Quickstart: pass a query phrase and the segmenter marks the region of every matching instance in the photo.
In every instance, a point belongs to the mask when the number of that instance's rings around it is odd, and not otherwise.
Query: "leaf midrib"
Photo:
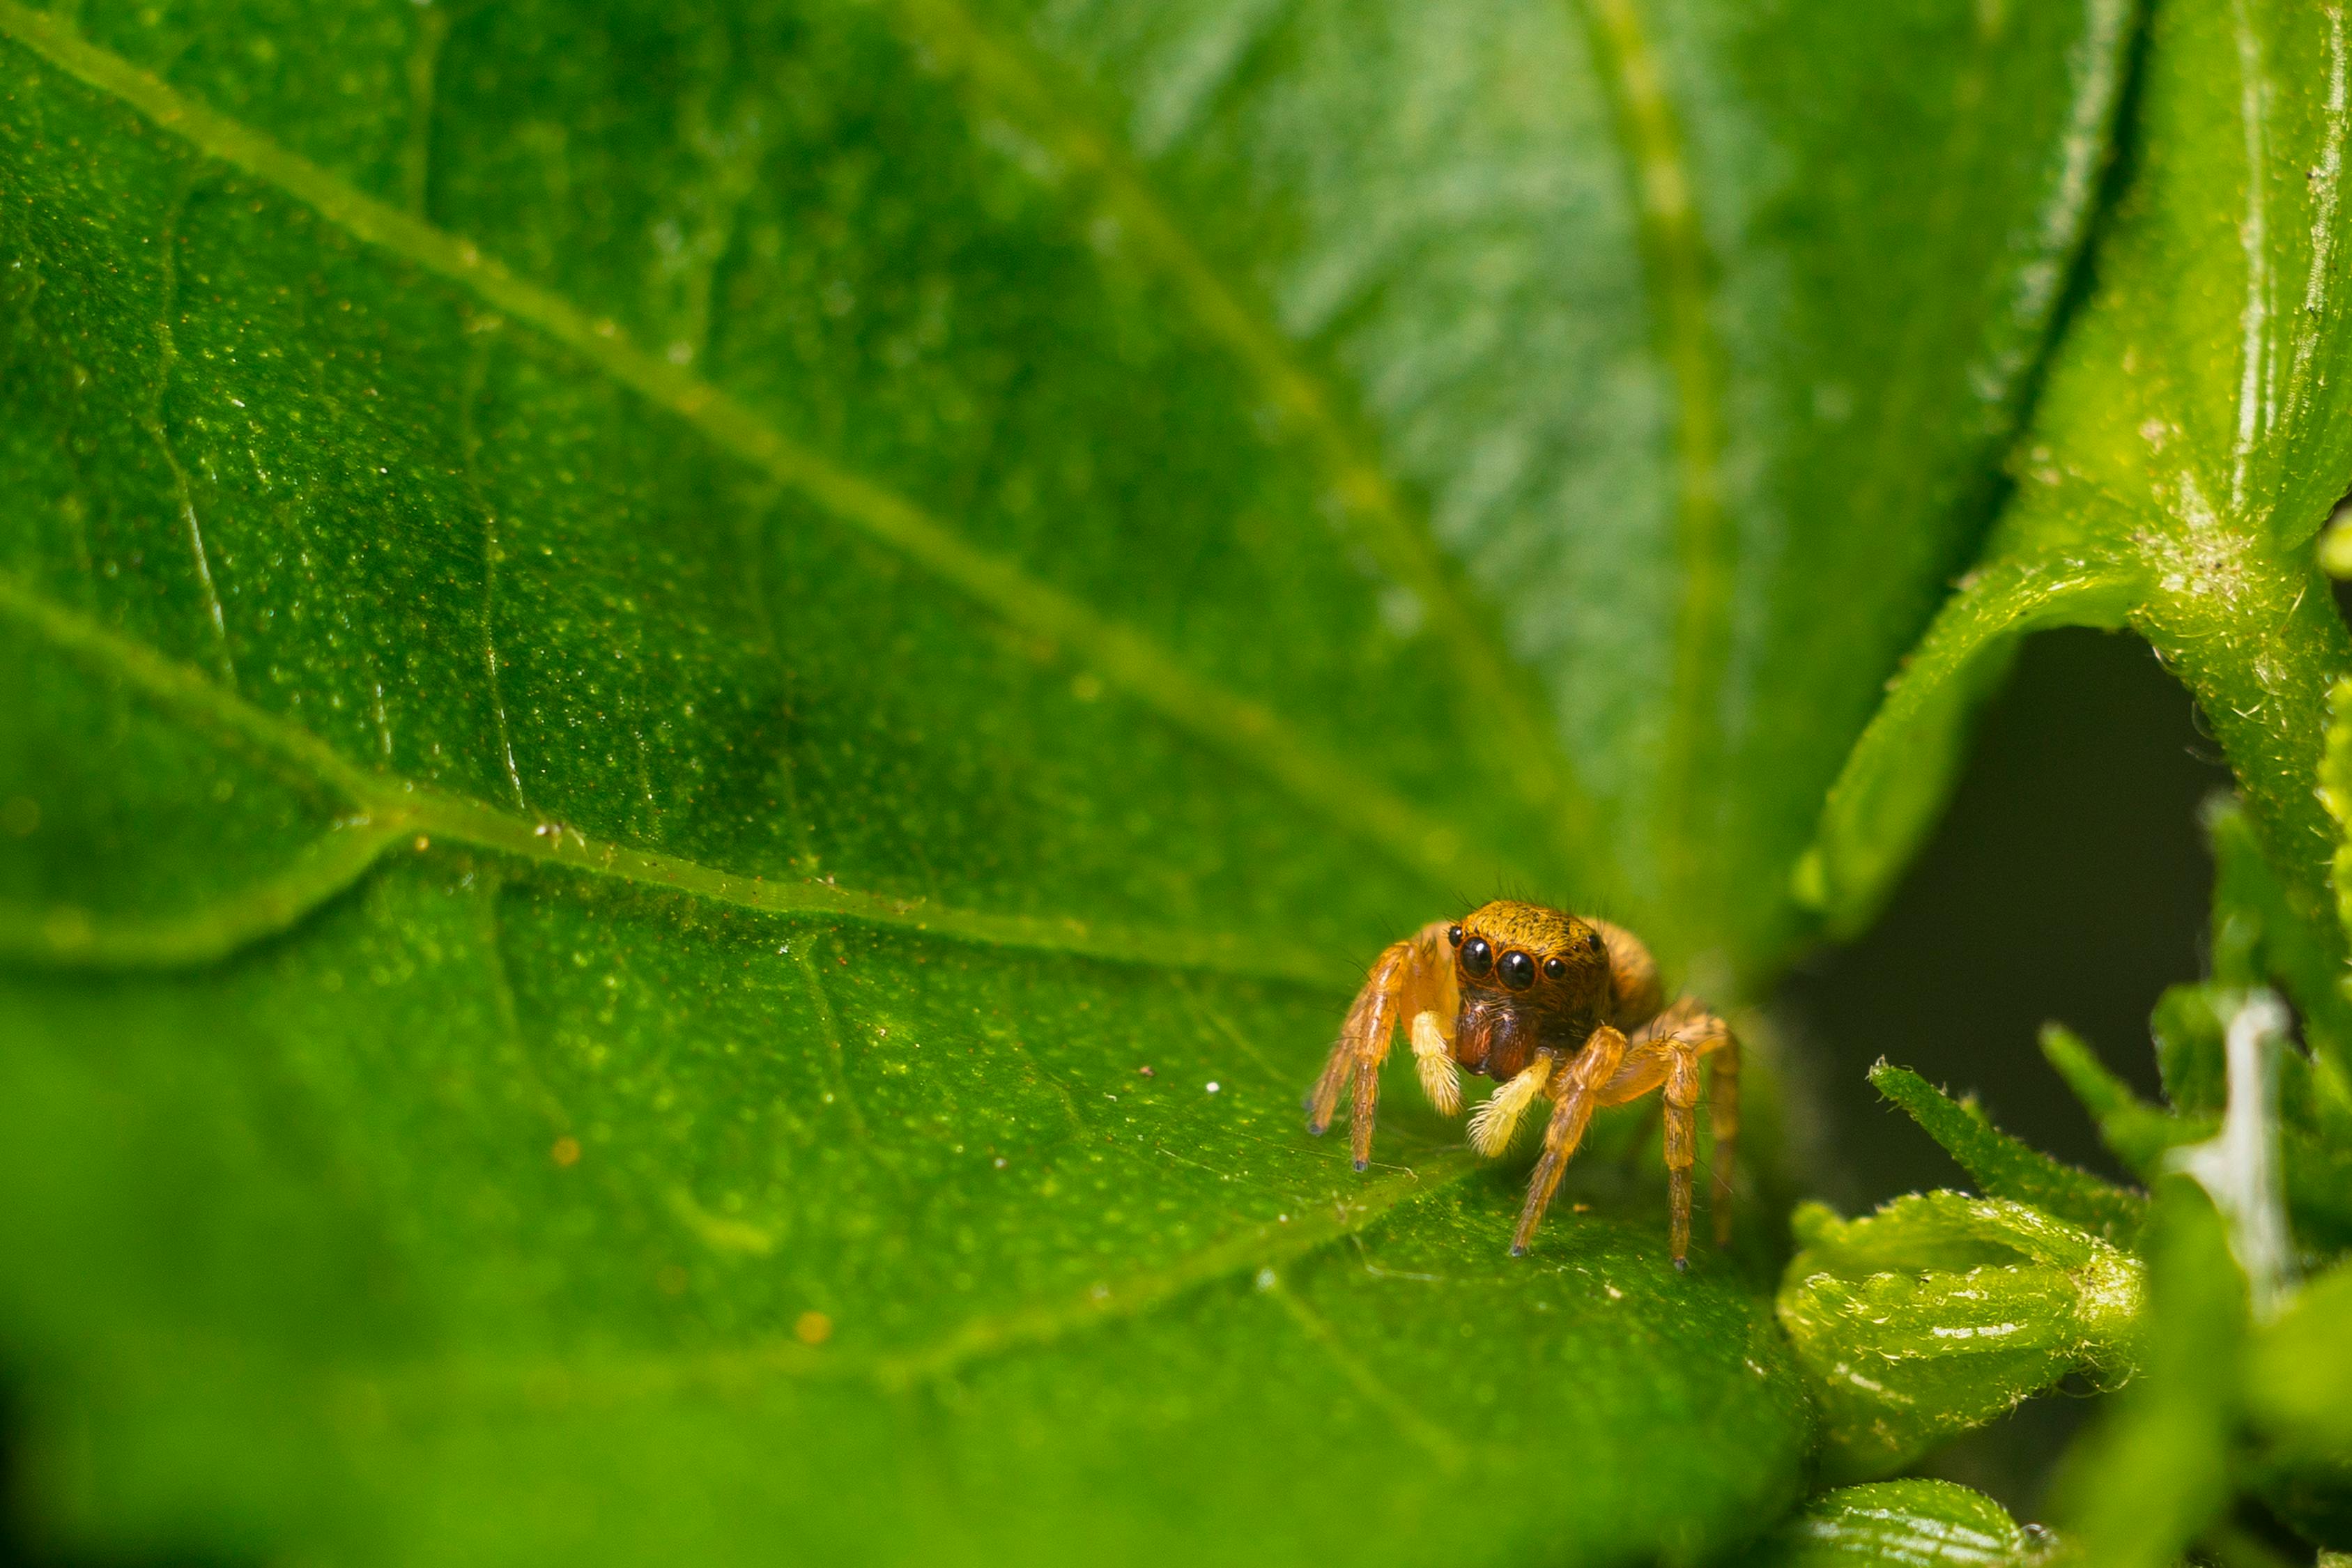
[[[1708,899],[1713,825],[1703,814],[1723,740],[1719,718],[1730,659],[1737,540],[1721,495],[1723,351],[1711,317],[1711,269],[1677,117],[1634,0],[1570,0],[1582,14],[1587,38],[1612,102],[1618,148],[1641,238],[1644,278],[1659,355],[1672,382],[1675,416],[1673,458],[1675,484],[1675,559],[1682,586],[1675,621],[1660,794],[1661,856],[1670,890],[1687,901]]]
[[[429,1406],[524,1400],[556,1373],[572,1392],[619,1402],[660,1397],[683,1390],[772,1375],[814,1381],[863,1383],[888,1393],[956,1375],[989,1359],[1056,1342],[1144,1315],[1190,1292],[1240,1274],[1276,1268],[1368,1230],[1412,1198],[1446,1190],[1475,1173],[1484,1163],[1465,1148],[1454,1147],[1388,1178],[1360,1186],[1326,1210],[1306,1212],[1290,1220],[1255,1224],[1175,1260],[1079,1291],[974,1318],[914,1348],[858,1352],[830,1350],[776,1334],[743,1345],[574,1361],[447,1357],[349,1374],[366,1378],[380,1394]]]
[[[64,910],[27,922],[0,918],[0,954],[106,968],[168,967],[213,961],[286,929],[350,888],[403,843],[425,853],[436,840],[765,913],[829,915],[984,945],[1048,952],[1152,967],[1210,971],[1344,993],[1353,976],[1292,943],[1269,943],[1231,934],[1123,926],[952,908],[810,880],[770,880],[642,847],[597,840],[557,821],[520,816],[465,795],[391,773],[362,770],[309,731],[225,689],[205,676],[44,599],[0,574],[0,612],[87,665],[122,680],[185,722],[251,749],[292,773],[296,784],[331,791],[351,812],[298,854],[292,865],[198,910],[160,919],[100,923]]]

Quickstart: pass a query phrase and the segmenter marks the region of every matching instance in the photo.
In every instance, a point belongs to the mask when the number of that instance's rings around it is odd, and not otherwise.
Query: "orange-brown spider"
[[[1721,1019],[1691,997],[1666,1005],[1654,961],[1641,941],[1615,925],[1519,900],[1488,902],[1456,922],[1436,921],[1388,948],[1373,964],[1307,1102],[1309,1131],[1320,1136],[1330,1121],[1343,1084],[1352,1079],[1351,1146],[1357,1171],[1369,1163],[1381,1068],[1397,1026],[1408,1029],[1423,1092],[1449,1117],[1462,1107],[1457,1064],[1500,1085],[1470,1120],[1469,1140],[1483,1155],[1501,1155],[1530,1102],[1547,1094],[1554,1106],[1510,1251],[1524,1255],[1595,1108],[1625,1103],[1663,1087],[1664,1153],[1670,1177],[1672,1261],[1686,1268],[1700,1059],[1711,1057],[1710,1118],[1715,1142],[1713,1214],[1717,1246],[1729,1241],[1731,1163],[1738,1129],[1738,1043]]]

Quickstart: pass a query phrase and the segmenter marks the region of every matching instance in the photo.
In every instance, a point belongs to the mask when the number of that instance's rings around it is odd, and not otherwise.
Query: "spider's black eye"
[[[1556,956],[1545,959],[1543,970],[1547,977],[1556,981],[1564,977],[1567,972],[1567,966],[1562,959]]]
[[[1514,950],[1503,954],[1496,966],[1499,978],[1506,986],[1515,990],[1524,990],[1533,984],[1535,977],[1535,963],[1527,953]]]
[[[1588,931],[1586,945],[1591,952],[1597,954],[1604,950],[1604,940],[1597,930]]]
[[[1449,927],[1447,933],[1448,942],[1458,949],[1464,942],[1464,932],[1462,927],[1457,924]]]
[[[1472,937],[1464,942],[1460,950],[1460,963],[1465,973],[1474,977],[1486,975],[1493,966],[1494,957],[1491,947],[1484,938]]]

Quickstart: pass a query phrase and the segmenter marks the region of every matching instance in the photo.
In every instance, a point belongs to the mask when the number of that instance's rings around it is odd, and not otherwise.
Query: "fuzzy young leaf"
[[[2134,628],[2192,690],[2228,755],[2264,855],[2277,868],[2285,905],[2323,967],[2340,965],[2346,946],[2326,880],[2335,837],[2316,797],[2325,694],[2352,665],[2352,642],[2313,563],[2311,542],[2352,477],[2352,307],[2341,285],[2346,210],[2347,26],[2342,6],[2300,0],[2179,0],[2153,8],[2130,179],[2100,247],[2093,294],[2060,345],[2019,467],[2019,490],[1987,554],[1943,609],[1829,795],[1806,886],[1834,923],[1853,924],[1877,902],[1940,797],[1969,708],[2023,634],[2054,624]],[[2226,213],[2238,243],[2215,242]]]
[[[1912,1071],[1881,1061],[1869,1074],[1872,1085],[1907,1113],[1969,1173],[1986,1194],[2037,1207],[2050,1215],[2091,1231],[2117,1245],[2127,1245],[2144,1218],[2144,1197],[2042,1154],[1998,1130],[1973,1100],[1955,1101]]]
[[[1949,1481],[1916,1478],[1841,1488],[1818,1495],[1759,1548],[1753,1559],[1759,1568],[2024,1568],[2066,1560],[2060,1538],[2038,1526],[2021,1526],[1995,1500]]]
[[[2097,1237],[2018,1203],[1940,1192],[1897,1198],[1865,1218],[1844,1222],[1815,1205],[1797,1214],[1800,1250],[1784,1275],[1778,1308],[1823,1416],[1824,1471],[1834,1478],[1864,1478],[1898,1468],[1941,1440],[1992,1417],[2074,1372],[2110,1384],[2127,1375],[2134,1363],[2144,1279],[2138,1261]]]

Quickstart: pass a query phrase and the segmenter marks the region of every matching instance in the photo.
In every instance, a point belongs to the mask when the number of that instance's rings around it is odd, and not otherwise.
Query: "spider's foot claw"
[[[1324,1135],[1328,1128],[1328,1123],[1318,1122],[1310,1116],[1306,1124],[1306,1130],[1312,1136],[1319,1137]]]
[[[1686,1257],[1675,1257],[1672,1261],[1674,1267],[1678,1273],[1685,1273],[1688,1271],[1689,1265]]]
[[[1353,1161],[1353,1168],[1360,1173],[1366,1171],[1370,1165],[1367,1159],[1359,1158]]]
[[[1526,1246],[1516,1243],[1510,1247],[1509,1255],[1515,1258],[1525,1256],[1527,1251]]]

